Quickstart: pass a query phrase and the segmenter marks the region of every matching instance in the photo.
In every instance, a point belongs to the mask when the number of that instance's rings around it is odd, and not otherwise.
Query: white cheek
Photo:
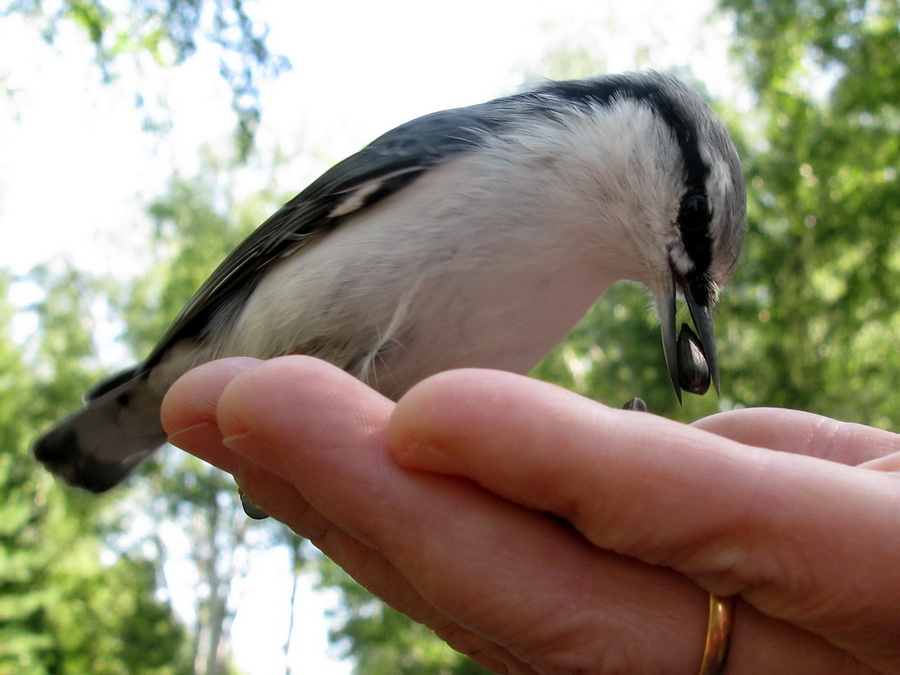
[[[675,222],[684,187],[681,180],[680,154],[671,131],[646,106],[624,100],[613,107],[599,107],[587,115],[574,117],[563,127],[548,130],[543,125],[529,136],[528,130],[522,130],[523,141],[514,150],[519,153],[525,147],[544,157],[557,155],[556,178],[573,196],[571,202],[584,209],[584,219],[603,220],[603,227],[586,234],[585,242],[591,242],[600,253],[612,252],[603,264],[625,278],[645,284],[652,284],[670,273],[669,251],[679,248],[675,257],[688,272],[693,266],[682,246]],[[564,138],[554,138],[554,133],[560,134]]]
[[[670,243],[669,250],[669,258],[676,272],[682,276],[688,275],[694,268],[694,263],[686,252],[682,241],[679,239]]]

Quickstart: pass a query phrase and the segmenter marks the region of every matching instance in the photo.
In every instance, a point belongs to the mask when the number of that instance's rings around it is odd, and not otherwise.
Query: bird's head
[[[605,168],[597,182],[605,202],[597,206],[621,224],[610,228],[608,220],[603,233],[616,232],[615,240],[625,244],[614,247],[622,275],[646,286],[653,296],[660,320],[665,362],[680,401],[682,388],[692,392],[690,381],[698,366],[708,365],[709,377],[719,392],[719,373],[713,321],[719,290],[730,278],[739,257],[746,225],[746,191],[738,153],[722,122],[697,93],[672,77],[652,72],[609,76],[548,85],[547,92],[569,103],[567,119],[590,120],[596,135],[603,138],[595,144],[581,139],[586,166],[601,154]],[[678,344],[687,340],[676,335],[676,296],[684,297],[697,331],[693,350]],[[604,249],[609,250],[610,238],[602,239]]]
[[[683,388],[691,390],[690,382],[698,364],[691,357],[691,350],[678,345],[683,339],[676,335],[676,295],[684,298],[693,321],[701,350],[717,393],[720,389],[717,351],[713,323],[713,316],[720,288],[729,280],[737,264],[746,227],[746,192],[739,156],[722,122],[696,93],[673,80],[664,79],[661,98],[656,111],[671,130],[680,152],[681,184],[670,207],[670,220],[661,224],[664,232],[666,269],[649,281],[660,322],[666,366],[679,399]]]

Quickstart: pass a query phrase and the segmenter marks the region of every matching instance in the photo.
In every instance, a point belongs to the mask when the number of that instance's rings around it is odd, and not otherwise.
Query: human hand
[[[644,413],[611,409],[551,385],[497,371],[453,371],[427,379],[395,404],[335,367],[305,356],[268,360],[230,359],[201,366],[174,384],[163,405],[163,423],[176,444],[234,474],[245,492],[263,509],[309,539],[370,590],[494,672],[527,673],[612,672],[697,672],[706,630],[708,593],[739,596],[727,673],[898,673],[900,664],[900,436],[793,411],[757,409],[715,415],[690,427]]]

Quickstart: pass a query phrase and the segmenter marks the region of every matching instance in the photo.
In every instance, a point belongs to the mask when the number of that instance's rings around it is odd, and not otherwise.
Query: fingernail
[[[253,431],[245,430],[222,439],[223,444],[231,450],[255,463],[260,465],[284,478],[290,477],[292,471],[292,467],[288,457],[279,452]]]
[[[457,458],[430,444],[418,443],[412,443],[394,455],[400,465],[406,468],[421,470],[450,475],[466,475],[466,468]]]
[[[187,451],[191,452],[196,449],[201,449],[205,446],[213,443],[218,444],[222,444],[222,439],[217,426],[210,422],[203,421],[169,433],[168,438],[169,443]]]
[[[222,439],[222,443],[227,447],[237,453],[243,455],[252,456],[255,454],[253,447],[259,444],[259,439],[251,432],[246,430],[241,432],[227,436]]]
[[[223,445],[223,441],[218,427],[210,422],[201,422],[170,433],[168,442],[229,473],[234,473],[236,466],[235,458],[232,452]]]

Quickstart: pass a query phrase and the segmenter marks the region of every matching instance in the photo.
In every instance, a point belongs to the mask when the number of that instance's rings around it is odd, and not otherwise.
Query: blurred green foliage
[[[0,673],[70,673],[175,675],[189,672],[184,630],[174,619],[168,604],[157,601],[156,561],[129,554],[110,562],[102,560],[102,538],[117,528],[109,498],[99,499],[63,489],[28,456],[28,444],[42,426],[67,414],[78,397],[100,372],[95,356],[89,305],[95,285],[82,273],[70,268],[53,269],[45,266],[34,271],[29,282],[41,284],[43,296],[18,318],[26,318],[38,325],[25,350],[12,340],[15,313],[6,298],[13,279],[0,277],[0,491],[4,495],[0,505]]]
[[[766,3],[723,0],[723,6],[735,16],[737,32],[736,52],[747,67],[757,99],[756,115],[750,120],[761,132],[743,134],[750,201],[747,246],[726,305],[738,322],[726,329],[729,372],[736,401],[746,405],[772,405],[794,407],[891,429],[900,417],[900,398],[896,389],[900,374],[900,189],[897,173],[900,162],[900,4],[887,2],[805,2],[780,0]]]

